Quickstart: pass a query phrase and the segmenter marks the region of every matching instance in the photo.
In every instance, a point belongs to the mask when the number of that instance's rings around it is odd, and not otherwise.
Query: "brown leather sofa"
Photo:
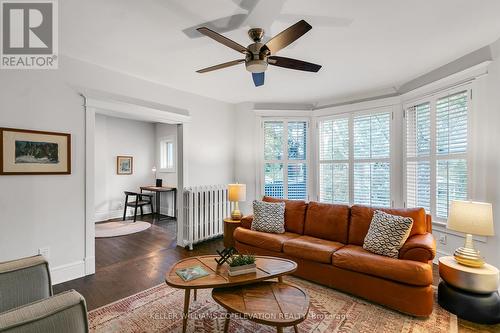
[[[347,292],[414,316],[427,316],[432,313],[434,296],[432,285],[433,278],[432,269],[432,260],[435,255],[435,241],[431,233],[431,219],[423,208],[409,209],[379,209],[391,214],[414,218],[414,222],[409,238],[400,250],[398,259],[377,255],[363,249],[362,245],[370,224],[375,208],[357,205],[351,206],[299,201],[290,201],[264,197],[264,201],[285,201],[285,233],[281,234],[264,233],[250,230],[253,216],[243,218],[241,225],[233,233],[237,250],[243,253],[248,253],[289,258],[298,263],[298,269],[293,275]]]

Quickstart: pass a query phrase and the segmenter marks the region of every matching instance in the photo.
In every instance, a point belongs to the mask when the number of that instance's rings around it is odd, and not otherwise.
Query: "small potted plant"
[[[251,273],[256,273],[256,266],[255,261],[256,259],[254,255],[237,254],[232,256],[228,261],[229,268],[228,272],[229,276],[234,276]]]

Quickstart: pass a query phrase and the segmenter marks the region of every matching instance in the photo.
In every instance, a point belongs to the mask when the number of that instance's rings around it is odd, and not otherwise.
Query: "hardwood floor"
[[[54,286],[54,292],[58,293],[70,289],[75,289],[84,296],[87,302],[88,309],[91,310],[129,296],[164,282],[165,275],[176,261],[191,256],[207,254],[214,254],[215,250],[224,248],[222,238],[218,238],[198,245],[192,251],[176,246],[176,220],[167,220],[159,223],[154,222],[151,228],[142,232],[125,236],[100,239],[96,239],[96,274],[59,284]],[[498,332],[498,326],[479,325],[458,319],[458,329],[459,333],[480,332]],[[433,285],[437,286],[439,282],[438,268],[435,264],[433,272]],[[146,215],[141,220],[152,222],[151,217]]]
[[[70,289],[75,289],[84,296],[87,302],[88,309],[91,310],[155,286],[165,281],[165,275],[176,261],[190,256],[206,254],[214,254],[216,249],[223,249],[222,237],[199,245],[192,251],[176,246],[176,220],[167,220],[159,223],[155,222],[149,230],[124,236],[109,238],[96,239],[96,274],[59,284],[54,286],[54,292],[58,293]],[[146,215],[140,220],[152,222],[151,216]]]

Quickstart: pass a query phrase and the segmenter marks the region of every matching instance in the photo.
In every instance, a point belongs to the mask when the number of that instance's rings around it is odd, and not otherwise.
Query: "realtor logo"
[[[0,0],[1,8],[1,55],[0,68],[5,69],[57,69],[58,63],[58,53],[57,4],[56,0],[33,0],[29,1],[9,0]]]

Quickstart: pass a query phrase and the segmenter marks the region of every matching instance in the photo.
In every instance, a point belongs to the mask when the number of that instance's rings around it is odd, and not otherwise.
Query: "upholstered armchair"
[[[50,274],[47,261],[41,256],[34,256],[17,260],[0,263],[0,332],[17,333],[66,332],[83,333],[88,332],[87,310],[84,298],[77,292],[73,290],[53,295]]]

